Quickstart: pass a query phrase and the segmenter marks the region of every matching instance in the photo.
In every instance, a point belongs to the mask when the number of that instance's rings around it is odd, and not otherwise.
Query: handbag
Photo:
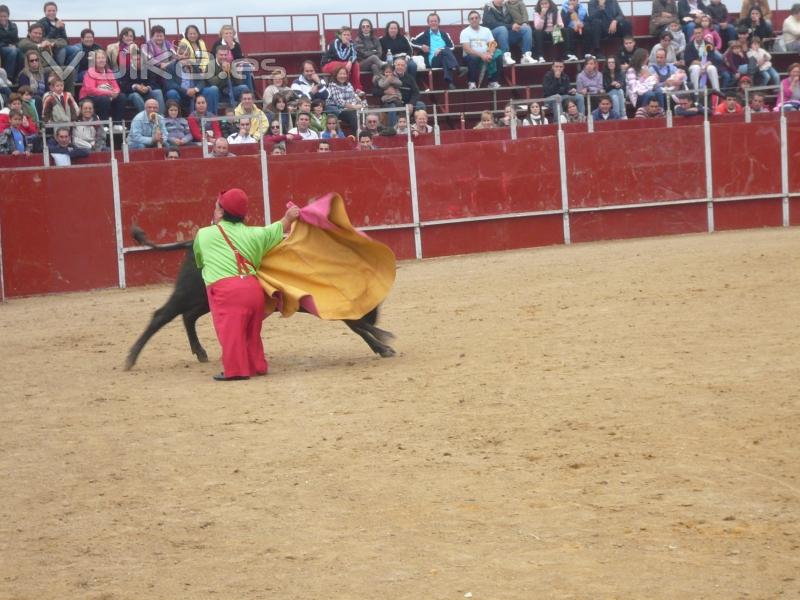
[[[558,26],[559,25],[554,25],[553,30],[551,35],[552,35],[553,44],[559,44],[563,42],[563,36],[562,27]]]

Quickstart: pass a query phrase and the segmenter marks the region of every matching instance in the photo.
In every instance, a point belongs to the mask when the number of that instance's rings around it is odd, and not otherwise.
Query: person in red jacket
[[[94,54],[94,61],[84,75],[82,87],[79,96],[81,100],[90,98],[95,106],[95,112],[101,120],[107,120],[110,115],[116,124],[114,128],[120,128],[124,118],[125,98],[120,89],[113,70],[108,67],[108,60],[105,50],[96,50]]]
[[[200,94],[195,97],[195,105],[194,110],[187,119],[194,142],[202,142],[205,136],[208,142],[212,142],[219,138],[224,137],[221,130],[219,121],[207,122],[205,125],[205,133],[201,127],[201,122],[203,118],[212,118],[217,116],[208,111],[208,104],[206,98]]]
[[[718,104],[713,113],[717,115],[740,114],[743,112],[743,108],[738,102],[737,96],[733,93],[727,93],[725,97],[725,101]]]

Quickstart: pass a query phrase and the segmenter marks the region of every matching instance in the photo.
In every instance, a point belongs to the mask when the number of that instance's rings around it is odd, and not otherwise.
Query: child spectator
[[[619,120],[621,117],[617,112],[612,109],[613,105],[610,98],[606,95],[602,95],[599,100],[598,106],[592,113],[592,117],[594,121],[609,120]]]
[[[491,111],[485,110],[481,114],[480,122],[473,127],[473,129],[490,129],[495,128],[494,120]]]
[[[231,106],[225,107],[224,116],[229,117],[229,120],[220,121],[219,124],[222,137],[229,138],[237,134],[239,130],[238,124],[235,119],[235,108]]]
[[[12,93],[9,97],[9,101],[8,106],[0,110],[0,133],[10,126],[10,120],[9,115],[12,110],[18,110],[22,115],[22,121],[19,128],[27,138],[32,138],[38,135],[38,130],[37,122],[32,119],[25,110],[25,105],[23,100],[23,96],[18,93]]]
[[[699,25],[703,32],[703,38],[708,41],[709,37],[711,38],[715,49],[719,52],[722,50],[723,46],[722,40],[718,32],[714,28],[711,17],[708,15],[702,15],[700,18],[700,25]]]
[[[714,112],[715,115],[739,114],[743,112],[742,106],[738,103],[736,95],[730,92],[725,95],[725,101],[718,104]]]
[[[513,104],[508,104],[504,107],[504,111],[503,115],[498,122],[498,126],[503,127],[510,127],[512,123],[516,118],[516,111]]]
[[[663,94],[655,89],[658,83],[658,78],[654,73],[650,71],[648,64],[648,53],[642,48],[636,50],[631,62],[631,66],[626,75],[626,84],[628,97],[631,103],[635,107],[643,106],[647,104],[651,98],[655,98],[660,103],[664,101]]]
[[[399,78],[395,75],[393,66],[387,63],[383,65],[381,74],[375,76],[373,80],[375,84],[382,92],[381,100],[383,107],[398,107],[402,106],[402,97],[400,90],[402,83]]]
[[[755,60],[757,67],[757,76],[756,85],[766,85],[777,86],[780,82],[780,78],[778,73],[772,66],[770,53],[761,47],[761,39],[757,36],[753,36],[750,43],[750,49],[747,53],[748,58]]]
[[[669,23],[667,30],[672,36],[671,44],[675,52],[676,58],[681,58],[686,46],[686,38],[684,33],[680,26],[680,24],[676,22]]]
[[[167,116],[164,120],[164,126],[167,133],[166,140],[168,145],[173,146],[182,146],[193,142],[193,137],[187,119],[181,116],[181,111],[180,104],[173,100],[167,101]]]
[[[345,138],[345,135],[339,127],[338,119],[337,115],[327,114],[326,129],[322,133],[320,137],[323,139],[338,139]]]
[[[748,73],[749,69],[749,62],[746,54],[739,41],[736,40],[729,43],[729,47],[723,56],[722,68],[720,70],[721,86],[727,89],[734,83],[738,85],[740,78]]]
[[[251,124],[249,118],[241,118],[238,124],[238,131],[234,134],[230,135],[227,139],[230,145],[231,144],[258,143],[258,141],[250,135],[250,130]]]
[[[21,98],[22,109],[23,115],[27,117],[34,126],[38,129],[40,122],[39,115],[32,90],[29,86],[20,85],[17,91]]]
[[[11,109],[8,115],[9,125],[0,135],[0,154],[17,156],[22,155],[31,156],[30,148],[25,135],[21,129],[23,118],[21,110]]]
[[[540,103],[535,101],[530,103],[527,116],[523,121],[523,126],[531,126],[546,125],[549,123],[548,119],[544,116],[544,112]]]
[[[324,101],[320,99],[316,99],[311,102],[310,120],[311,119],[310,128],[320,134],[325,130],[327,120],[327,116],[324,110]]]
[[[43,96],[43,105],[42,118],[45,123],[69,123],[78,119],[79,111],[78,105],[72,95],[68,92],[64,91],[64,81],[57,75],[51,74],[49,80],[49,91]]]
[[[94,106],[91,100],[85,99],[80,104],[80,115],[78,120],[82,123],[73,127],[73,142],[76,148],[85,149],[91,152],[101,151],[105,149],[105,135],[103,129],[103,122],[95,115]]]
[[[409,131],[406,114],[398,115],[395,127],[395,130],[398,135],[407,135]]]

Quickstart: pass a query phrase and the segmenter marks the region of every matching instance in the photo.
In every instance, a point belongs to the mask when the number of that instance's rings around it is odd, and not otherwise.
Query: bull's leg
[[[189,341],[192,353],[196,355],[199,362],[203,363],[208,362],[208,357],[206,352],[199,341],[196,330],[196,322],[198,318],[209,312],[208,306],[201,306],[183,314],[183,320]]]
[[[132,346],[125,363],[125,371],[129,370],[134,366],[141,351],[150,338],[165,325],[173,320],[179,313],[175,307],[173,302],[168,301],[164,306],[156,310],[149,324],[143,333]]]
[[[388,345],[377,339],[366,329],[361,321],[357,320],[344,320],[344,323],[355,333],[363,339],[374,353],[379,354],[382,358],[395,356],[395,351]]]

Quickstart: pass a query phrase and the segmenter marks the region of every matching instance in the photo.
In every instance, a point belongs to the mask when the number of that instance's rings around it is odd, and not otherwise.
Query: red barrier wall
[[[731,197],[781,193],[780,152],[780,125],[774,118],[771,122],[735,123],[715,123],[711,125],[712,167],[712,176],[714,197]]]
[[[92,289],[117,286],[118,280],[111,169],[107,167],[90,166],[70,169],[43,169],[7,170],[2,173],[3,189],[0,205],[0,222],[2,226],[3,266],[6,296],[17,296]]]

